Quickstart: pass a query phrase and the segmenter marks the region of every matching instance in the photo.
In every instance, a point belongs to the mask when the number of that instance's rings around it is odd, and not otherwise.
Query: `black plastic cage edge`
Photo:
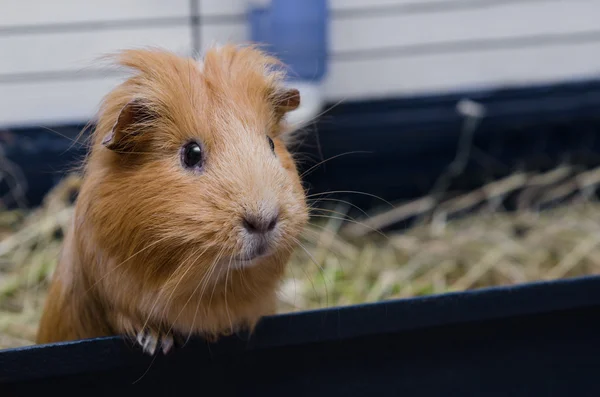
[[[594,307],[600,307],[600,276],[587,276],[575,278],[537,282],[397,300],[276,315],[264,318],[252,336],[238,335],[223,338],[218,343],[207,343],[195,338],[190,345],[182,348],[200,358],[212,358],[222,355],[242,355],[259,350],[274,350],[316,344],[334,344],[363,337],[375,337],[407,331],[413,331],[459,324],[476,327],[478,323],[490,320],[499,320]],[[0,383],[24,382],[119,369],[137,367],[141,370],[147,363],[146,357],[132,344],[120,336],[0,350]]]

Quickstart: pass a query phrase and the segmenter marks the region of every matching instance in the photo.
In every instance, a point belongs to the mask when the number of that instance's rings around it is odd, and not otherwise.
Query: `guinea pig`
[[[194,334],[213,341],[221,336],[244,330],[251,332],[261,317],[276,313],[277,288],[309,215],[306,197],[293,157],[287,149],[285,115],[300,105],[299,91],[284,86],[285,71],[278,59],[252,46],[228,45],[210,48],[200,60],[157,49],[124,50],[116,55],[117,64],[134,73],[103,99],[82,168],[83,183],[75,203],[74,214],[52,279],[38,331],[37,344],[115,335],[131,337],[149,354],[170,351],[176,341]]]

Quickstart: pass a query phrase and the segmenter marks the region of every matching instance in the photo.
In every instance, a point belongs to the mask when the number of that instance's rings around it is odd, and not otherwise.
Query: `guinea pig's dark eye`
[[[274,153],[275,151],[275,146],[273,141],[268,135],[267,138],[271,149]]]
[[[202,166],[203,156],[202,150],[199,144],[195,142],[190,142],[183,147],[182,154],[182,162],[185,167],[190,168],[198,168]]]

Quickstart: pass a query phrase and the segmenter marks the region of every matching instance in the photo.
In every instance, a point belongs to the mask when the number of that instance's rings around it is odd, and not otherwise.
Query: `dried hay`
[[[539,175],[515,174],[505,179],[450,200],[436,202],[432,197],[423,198],[363,220],[346,222],[348,203],[342,203],[333,209],[315,209],[316,213],[324,216],[334,214],[329,220],[313,222],[305,234],[302,245],[295,253],[281,295],[281,312],[301,310],[439,293],[596,273],[600,272],[600,204],[592,197],[600,177],[600,169],[581,173],[560,167],[548,173]],[[32,344],[44,298],[48,280],[55,266],[62,238],[72,213],[71,197],[80,184],[78,176],[69,176],[48,195],[42,206],[31,212],[20,210],[0,212],[0,348]],[[373,231],[416,216],[423,217],[416,225],[402,232],[380,233]],[[512,212],[501,210],[501,204],[506,195],[519,194],[520,209]],[[535,210],[540,206],[560,199],[563,204],[543,211]],[[478,211],[453,219],[448,218],[478,205]]]

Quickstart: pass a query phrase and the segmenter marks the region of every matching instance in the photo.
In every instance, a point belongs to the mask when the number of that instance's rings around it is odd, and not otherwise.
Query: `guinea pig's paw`
[[[136,340],[146,354],[154,355],[159,347],[165,355],[173,349],[174,345],[174,339],[172,333],[160,333],[155,331],[149,330],[144,330],[137,333]]]

